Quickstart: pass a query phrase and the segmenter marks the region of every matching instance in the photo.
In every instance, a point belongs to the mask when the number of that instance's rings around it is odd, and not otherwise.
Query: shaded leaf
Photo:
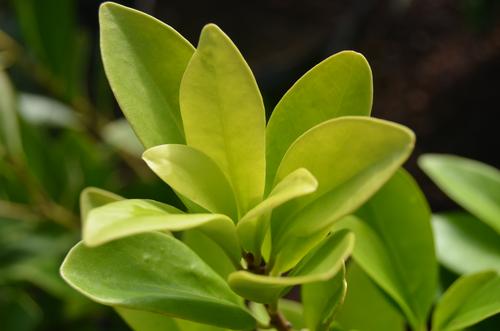
[[[226,35],[215,25],[209,24],[203,28],[197,48],[187,68],[181,84],[180,95],[181,110],[187,144],[201,151],[213,159],[227,176],[234,190],[238,202],[239,214],[242,215],[262,199],[265,179],[265,118],[263,102],[252,72],[236,47]]]
[[[465,274],[477,272],[484,270],[491,269],[500,272],[500,236],[492,229],[473,216],[462,212],[449,213],[433,215],[433,227],[435,238],[437,254],[440,263],[449,269],[459,274]]]
[[[500,277],[497,272],[488,271],[460,277],[445,293],[437,305],[433,315],[432,331],[447,331],[460,330],[476,323],[490,316],[500,313]]]
[[[289,147],[300,135],[320,123],[336,117],[354,115],[369,115],[372,107],[372,97],[373,91],[371,70],[365,58],[361,54],[351,51],[344,51],[333,55],[312,68],[293,85],[283,97],[273,111],[267,127],[267,185],[269,189],[276,171],[282,158]]]
[[[20,130],[18,122],[16,106],[17,108],[15,93],[7,74],[0,68],[0,156],[2,153],[2,149],[5,148],[8,153],[15,157],[21,157],[23,153],[22,150],[22,146]]]
[[[361,219],[352,218],[340,221],[336,227],[350,229],[356,234],[357,244],[353,252],[354,259],[363,269],[399,306],[413,328],[418,330],[425,326],[434,297],[437,286],[437,265],[435,257],[432,232],[430,222],[430,211],[426,201],[421,191],[410,175],[401,170],[373,196],[357,213]]]
[[[351,261],[347,269],[347,278],[348,288],[346,298],[335,319],[341,325],[343,330],[376,331],[405,331],[405,321],[396,308],[392,306],[383,293],[363,270],[355,263]]]
[[[99,12],[101,53],[106,74],[112,89],[121,108],[138,137],[146,148],[168,143],[184,143],[183,127],[179,107],[179,86],[186,67],[194,51],[193,46],[171,27],[144,13],[110,2],[105,2],[100,8]]]
[[[364,117],[343,117],[325,122],[308,131],[295,141],[285,155],[278,170],[276,180],[280,180],[296,169],[302,167],[308,169],[319,182],[318,188],[314,193],[302,198],[293,200],[272,214],[272,263],[274,273],[287,271],[297,263],[303,255],[325,236],[334,222],[352,212],[368,199],[385,183],[406,159],[413,148],[414,136],[410,130],[404,127],[390,122]]]
[[[241,304],[239,299],[230,289],[224,280],[212,270],[193,252],[189,248],[173,237],[159,233],[146,233],[119,240],[94,248],[88,248],[80,242],[70,251],[61,268],[61,275],[71,286],[95,301],[108,305],[148,311],[234,329],[251,329],[256,322]]]
[[[334,315],[344,301],[347,289],[347,284],[345,278],[345,267],[343,267],[341,272],[338,272],[334,277],[329,280],[321,282],[317,282],[303,285],[301,291],[301,296],[304,309],[303,311],[305,320],[310,331],[320,330],[329,330],[330,325],[332,324]]]
[[[493,228],[496,232],[500,234],[500,171],[492,167],[480,162],[456,156],[450,155],[429,154],[422,156],[419,160],[419,165],[447,195],[467,210],[484,222]]]

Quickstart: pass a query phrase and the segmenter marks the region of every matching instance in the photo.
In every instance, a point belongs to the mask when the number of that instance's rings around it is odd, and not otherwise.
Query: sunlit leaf
[[[278,170],[276,180],[280,180],[296,169],[303,167],[310,171],[319,183],[318,189],[312,194],[292,201],[272,214],[272,257],[273,269],[275,273],[287,271],[297,263],[304,254],[323,238],[335,221],[352,212],[373,195],[392,175],[406,159],[413,148],[414,136],[410,130],[402,126],[381,120],[364,117],[343,117],[325,122],[308,131],[295,141],[285,155]]]
[[[101,133],[104,140],[110,145],[121,151],[123,151],[131,155],[139,157],[143,154],[144,148],[133,131],[129,123],[124,119],[120,119],[108,123],[102,128]]]
[[[228,282],[232,289],[241,296],[250,300],[263,303],[268,303],[275,302],[280,296],[284,295],[291,286],[329,280],[342,269],[344,262],[350,254],[354,246],[354,236],[349,231],[342,231],[332,235],[323,242],[320,246],[305,257],[298,266],[286,276],[279,277],[254,274],[247,271],[237,271],[229,275]]]
[[[209,24],[203,28],[197,48],[187,68],[181,84],[180,95],[181,110],[187,144],[203,152],[216,162],[229,179],[237,198],[240,216],[262,199],[265,179],[265,118],[263,102],[252,72],[236,47],[226,35],[215,25]]]
[[[322,122],[337,117],[355,115],[361,116],[370,114],[372,103],[372,97],[373,91],[371,70],[365,58],[361,54],[351,51],[344,51],[336,54],[323,61],[310,70],[295,83],[283,97],[272,113],[267,129],[267,185],[269,190],[280,162],[292,142],[309,129]]]
[[[224,214],[236,221],[237,213],[237,208],[235,198],[230,184],[224,174],[213,160],[203,153],[195,149],[185,145],[179,145],[172,144],[157,146],[149,149],[143,154],[143,158],[151,169],[177,192],[193,202],[211,212]]]
[[[249,329],[254,326],[255,321],[240,302],[238,296],[233,293],[222,278],[205,264],[199,257],[180,241],[170,236],[159,233],[146,233],[114,241],[95,248],[90,248],[80,243],[70,251],[61,268],[62,277],[73,287],[93,300],[108,305],[148,311],[234,329]]]
[[[270,213],[277,207],[295,198],[313,193],[316,189],[318,185],[317,181],[311,173],[303,168],[299,168],[287,176],[275,186],[268,196],[263,201],[253,208],[240,219],[237,225],[238,234],[243,248],[257,256],[260,255],[261,247],[268,229]]]
[[[239,263],[239,247],[234,224],[227,216],[220,214],[186,214],[172,206],[151,200],[129,199],[106,204],[90,211],[83,227],[83,240],[87,246],[97,246],[116,239],[144,232],[165,230],[170,231],[180,231],[194,228],[198,228],[219,244],[234,262]]]
[[[147,148],[162,144],[184,142],[183,126],[179,109],[179,86],[186,67],[194,51],[190,43],[169,26],[144,13],[113,3],[107,2],[102,5],[99,12],[101,53],[106,74],[119,105],[142,143]]]

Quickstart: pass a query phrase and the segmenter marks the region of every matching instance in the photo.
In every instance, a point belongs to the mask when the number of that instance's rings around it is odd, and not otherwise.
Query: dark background
[[[500,164],[499,106],[498,102],[500,83],[500,2],[495,0],[397,0],[387,1],[365,0],[338,1],[324,0],[301,1],[285,0],[253,1],[169,1],[139,0],[117,2],[148,12],[172,26],[195,45],[203,24],[215,22],[232,38],[246,58],[254,72],[265,100],[269,114],[281,96],[306,71],[321,60],[340,50],[353,49],[365,55],[372,68],[374,80],[374,99],[373,116],[398,122],[410,127],[417,135],[416,149],[407,167],[418,179],[434,208],[438,210],[452,208],[451,202],[440,193],[417,168],[416,159],[420,154],[432,152],[457,154],[486,162],[498,168]],[[90,46],[91,60],[99,65],[97,12],[100,1],[77,1],[77,20],[81,28],[87,32]],[[2,23],[22,40],[7,2],[3,7]]]

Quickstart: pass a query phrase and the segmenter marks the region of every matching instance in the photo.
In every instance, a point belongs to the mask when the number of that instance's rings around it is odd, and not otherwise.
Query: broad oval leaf
[[[361,219],[352,218],[339,222],[334,228],[346,228],[353,231],[357,238],[357,244],[353,252],[354,259],[365,271],[398,305],[414,329],[419,330],[426,325],[427,318],[434,299],[437,283],[437,268],[430,219],[430,211],[426,201],[418,186],[408,173],[401,170],[356,213]]]
[[[236,47],[226,35],[215,25],[210,24],[203,27],[197,49],[187,68],[181,84],[180,95],[181,110],[187,144],[203,152],[216,162],[229,179],[236,195],[240,216],[245,213],[262,199],[265,179],[265,118],[263,102],[252,72]]]
[[[500,313],[500,275],[492,270],[460,277],[447,291],[446,291],[434,311],[432,327],[432,331],[449,331],[460,330],[477,323],[485,319],[490,316]]]
[[[347,283],[345,279],[345,265],[340,273],[339,271],[334,277],[329,280],[321,282],[317,282],[303,285],[301,291],[301,298],[302,298],[304,318],[310,331],[327,331],[332,323],[335,314],[344,301],[347,289]]]
[[[327,238],[318,248],[314,250],[303,259],[300,264],[285,277],[281,277],[260,275],[244,271],[237,271],[229,275],[228,282],[232,289],[241,296],[250,300],[263,303],[270,303],[274,302],[288,290],[291,286],[329,280],[343,267],[344,262],[349,256],[354,246],[354,235],[348,231],[340,231]]]
[[[296,169],[302,167],[308,169],[319,182],[318,188],[314,193],[302,198],[293,200],[283,207],[277,209],[272,218],[272,256],[275,272],[284,272],[294,266],[307,251],[323,238],[335,221],[352,212],[373,195],[394,173],[410,154],[414,143],[414,134],[405,127],[386,121],[364,117],[343,117],[325,122],[308,131],[296,140],[286,153],[279,167],[276,179],[280,180]]]
[[[269,226],[269,217],[273,209],[295,198],[313,193],[317,188],[318,184],[316,179],[307,169],[299,168],[287,176],[279,183],[275,186],[266,199],[253,208],[248,212],[238,221],[237,230],[242,247],[256,256],[260,255],[262,244]]]
[[[230,290],[225,281],[205,264],[199,257],[180,241],[170,236],[156,232],[142,234],[114,241],[95,248],[88,248],[80,242],[70,251],[61,267],[61,275],[74,288],[93,300],[106,305],[142,310],[233,329],[252,329],[256,322],[241,303],[240,298]]]
[[[115,96],[121,108],[140,140],[146,148],[167,143],[181,143],[185,141],[179,107],[179,86],[186,67],[194,51],[193,46],[171,27],[148,15],[130,8],[113,3],[107,2],[102,5],[99,12],[101,53],[106,74]]]
[[[289,147],[300,135],[320,123],[336,117],[355,115],[359,116],[370,115],[372,104],[373,87],[371,70],[367,61],[361,54],[351,51],[344,51],[333,55],[312,68],[295,83],[282,98],[273,111],[267,127],[266,135],[267,139],[266,159],[267,165],[267,186],[271,185],[276,171],[282,158]]]
[[[462,212],[449,213],[433,215],[433,227],[436,245],[437,256],[441,264],[447,268],[459,274],[467,274],[491,269],[500,272],[500,236],[491,228],[473,216]]]
[[[500,234],[500,171],[492,167],[480,162],[456,156],[450,155],[429,154],[422,156],[419,160],[420,166],[447,195],[467,210],[484,222],[493,228],[496,232]]]
[[[185,145],[170,144],[157,146],[149,149],[143,154],[143,158],[151,169],[177,192],[198,205],[213,213],[221,213],[227,215],[235,221],[237,216],[237,208],[233,192],[230,184],[224,174],[213,160],[203,153],[195,149]]]
[[[227,216],[220,214],[186,214],[172,206],[151,200],[129,199],[106,204],[90,211],[83,227],[83,242],[89,246],[98,246],[110,241],[140,233],[155,231],[180,231],[194,228],[198,228],[216,242],[237,265],[240,258],[238,241],[234,224]]]

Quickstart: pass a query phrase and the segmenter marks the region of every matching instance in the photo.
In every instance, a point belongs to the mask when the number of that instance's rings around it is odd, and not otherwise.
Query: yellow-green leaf
[[[100,6],[99,14],[101,54],[106,74],[119,105],[133,128],[138,137],[146,148],[162,144],[173,143],[181,143],[185,142],[182,122],[179,107],[179,86],[186,67],[194,51],[193,46],[171,27],[144,13],[115,3],[107,2]]]
[[[237,199],[240,216],[262,200],[265,177],[265,117],[262,99],[251,70],[234,44],[217,26],[210,24],[203,28],[197,48],[187,68],[181,84],[180,95],[181,110],[187,144],[203,152],[216,162],[228,178],[234,190]]]

